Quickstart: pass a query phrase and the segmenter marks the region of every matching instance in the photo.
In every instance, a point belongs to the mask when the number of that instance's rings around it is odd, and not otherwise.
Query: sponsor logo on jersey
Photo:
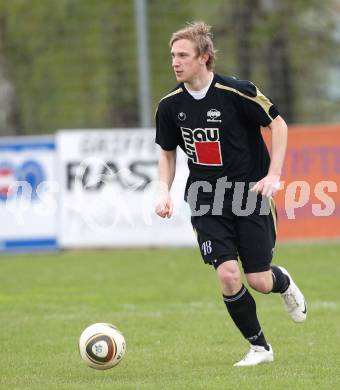
[[[221,112],[216,109],[210,109],[207,113],[207,122],[222,122],[222,120],[217,118],[220,118],[221,114]]]
[[[212,165],[219,166],[223,165],[221,153],[219,128],[200,128],[192,129],[184,127],[181,127],[182,136],[184,140],[185,144],[186,153],[188,156],[194,163],[202,165]]]
[[[178,112],[178,119],[182,121],[184,121],[186,118],[186,114],[184,112],[180,112],[179,114]]]

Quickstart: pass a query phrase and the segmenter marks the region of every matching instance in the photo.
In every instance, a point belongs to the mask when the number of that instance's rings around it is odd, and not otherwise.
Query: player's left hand
[[[255,184],[251,189],[251,191],[259,193],[267,197],[271,197],[276,195],[276,194],[280,189],[281,185],[280,184],[280,176],[276,175],[267,175],[262,179]]]

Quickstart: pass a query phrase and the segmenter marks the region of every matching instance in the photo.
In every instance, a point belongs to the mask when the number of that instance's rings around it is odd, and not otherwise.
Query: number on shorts
[[[212,244],[210,240],[203,242],[202,246],[201,246],[204,256],[205,256],[212,253]]]

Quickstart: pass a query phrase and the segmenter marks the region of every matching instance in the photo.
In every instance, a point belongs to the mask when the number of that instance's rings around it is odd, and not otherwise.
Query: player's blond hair
[[[173,33],[169,42],[170,48],[177,41],[183,39],[189,40],[195,44],[196,51],[198,56],[205,54],[209,54],[209,58],[206,64],[208,70],[212,70],[216,56],[216,52],[217,52],[214,48],[213,39],[212,41],[213,35],[210,31],[212,27],[204,22],[200,21],[199,22],[187,23],[187,26]]]

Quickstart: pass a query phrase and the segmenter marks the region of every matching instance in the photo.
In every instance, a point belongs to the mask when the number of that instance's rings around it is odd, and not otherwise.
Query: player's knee
[[[272,291],[272,280],[267,277],[267,275],[251,274],[247,274],[246,276],[249,286],[255,290],[262,293],[266,294]]]
[[[240,279],[240,273],[239,269],[237,265],[238,264],[234,265],[228,262],[223,262],[217,269],[217,271],[218,277],[221,283],[226,286],[231,287],[239,283]]]

